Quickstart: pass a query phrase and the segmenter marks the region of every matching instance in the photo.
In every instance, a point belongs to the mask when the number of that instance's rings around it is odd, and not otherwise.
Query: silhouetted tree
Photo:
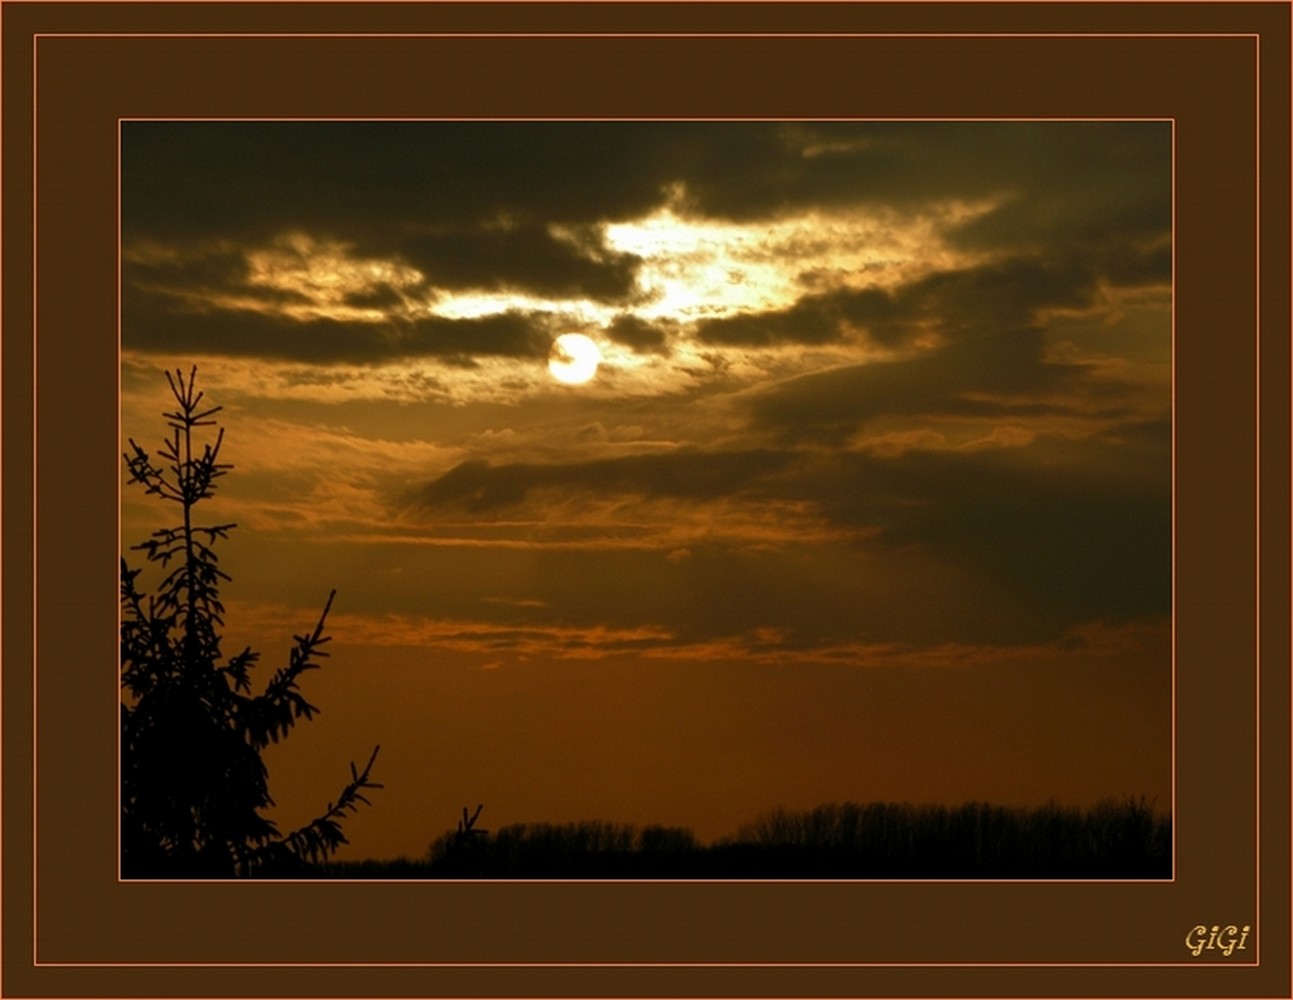
[[[124,456],[130,484],[180,509],[180,524],[155,531],[148,540],[133,547],[166,574],[151,595],[139,590],[140,568],[132,569],[123,557],[121,587],[121,713],[122,871],[126,877],[212,877],[303,873],[346,841],[339,820],[368,801],[362,792],[381,786],[369,780],[377,748],[361,771],[352,762],[350,781],[321,816],[285,835],[260,811],[273,804],[261,750],[287,735],[299,718],[311,719],[318,710],[301,695],[297,679],[326,655],[324,625],[336,591],[331,594],[312,632],[296,636],[287,666],[276,671],[261,694],[252,695],[251,673],[259,655],[248,648],[225,660],[220,647],[224,608],[219,599],[220,584],[231,579],[220,569],[215,547],[236,525],[199,526],[194,520],[194,507],[214,494],[218,480],[232,467],[219,461],[223,429],[205,444],[195,440],[197,428],[214,427],[221,407],[203,408],[194,367],[186,380],[181,372],[166,374],[177,408],[164,414],[172,434],[158,451],[159,464],[132,439]]]

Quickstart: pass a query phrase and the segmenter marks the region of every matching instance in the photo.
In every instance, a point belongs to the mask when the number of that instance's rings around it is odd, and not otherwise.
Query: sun
[[[550,374],[559,381],[569,384],[579,384],[588,382],[596,373],[602,359],[600,350],[594,341],[586,335],[574,333],[558,335],[551,348],[548,363]]]

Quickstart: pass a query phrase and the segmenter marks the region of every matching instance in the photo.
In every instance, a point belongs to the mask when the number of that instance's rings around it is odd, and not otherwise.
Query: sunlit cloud
[[[957,266],[975,258],[943,245],[939,234],[944,228],[991,210],[992,202],[973,204],[953,203],[928,207],[925,213],[914,217],[878,210],[827,215],[817,212],[742,224],[686,216],[677,205],[669,205],[644,218],[613,223],[606,227],[607,243],[643,258],[638,280],[648,301],[635,311],[647,319],[692,320],[787,307],[804,291],[805,284],[842,288],[892,287],[929,271]]]
[[[324,316],[337,319],[376,322],[395,314],[415,315],[429,312],[429,302],[418,291],[427,280],[421,272],[397,260],[358,256],[352,245],[341,241],[320,239],[303,232],[286,233],[267,247],[252,249],[246,253],[249,285],[274,290],[290,296],[280,307],[285,315],[297,319]]]
[[[313,236],[305,232],[287,232],[262,245],[247,245],[225,240],[170,246],[146,239],[124,245],[122,255],[129,286],[177,301],[188,311],[252,312],[298,321],[324,318],[352,322],[382,322],[394,316],[413,317],[429,314],[434,295],[428,295],[423,274],[394,258],[363,257],[350,243]]]
[[[667,628],[647,625],[631,628],[524,624],[487,619],[467,620],[393,614],[364,614],[340,611],[329,616],[329,631],[344,636],[348,646],[404,647],[460,653],[496,655],[503,651],[513,656],[589,660],[647,649],[676,641],[676,635]],[[232,601],[229,605],[229,619],[236,620],[240,628],[266,632],[281,631],[283,627],[307,618],[310,612],[279,604]]]
[[[402,513],[395,522],[375,523],[371,532],[334,535],[334,539],[354,543],[449,547],[472,547],[516,550],[615,551],[657,551],[664,559],[687,547],[703,544],[737,547],[784,547],[857,542],[875,535],[875,529],[832,524],[804,502],[725,499],[690,503],[630,497],[551,496],[540,492],[521,510],[471,520],[433,509]]]

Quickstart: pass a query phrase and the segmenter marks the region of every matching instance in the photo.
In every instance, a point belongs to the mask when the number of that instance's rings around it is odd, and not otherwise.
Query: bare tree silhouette
[[[203,408],[194,366],[189,375],[166,373],[177,408],[163,414],[172,433],[158,452],[159,464],[132,439],[124,456],[130,484],[180,509],[180,523],[154,531],[149,539],[132,547],[165,572],[154,594],[139,590],[140,568],[121,565],[121,870],[126,877],[225,877],[303,873],[346,841],[340,821],[367,801],[365,790],[382,787],[369,778],[379,747],[361,770],[351,763],[351,779],[319,818],[285,835],[260,811],[273,804],[261,750],[289,734],[297,720],[320,711],[299,692],[298,679],[326,656],[324,625],[336,592],[332,592],[313,630],[296,636],[287,666],[277,669],[261,694],[252,695],[251,671],[259,655],[248,648],[226,659],[220,651],[224,609],[219,596],[220,585],[231,578],[221,570],[214,547],[236,524],[197,525],[194,508],[214,494],[218,480],[232,467],[219,461],[224,429],[204,444],[194,440],[199,428],[214,427],[220,407]]]
[[[466,847],[479,842],[488,837],[489,830],[475,828],[475,824],[483,808],[483,804],[478,804],[474,814],[469,816],[467,807],[463,807],[461,820],[459,820],[455,840],[455,844]]]

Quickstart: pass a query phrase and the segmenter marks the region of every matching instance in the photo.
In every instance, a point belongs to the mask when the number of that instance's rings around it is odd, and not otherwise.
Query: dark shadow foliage
[[[486,877],[591,878],[648,877],[679,862],[684,865],[701,849],[689,830],[651,826],[644,828],[598,821],[561,824],[538,823],[507,825],[492,835],[464,843],[457,834],[447,834],[437,839],[428,850],[424,877]]]
[[[464,844],[461,832],[444,834],[432,844],[424,860],[336,863],[323,866],[322,875],[350,878],[400,878],[803,879],[1012,879],[1162,879],[1171,878],[1171,823],[1142,798],[1103,803],[1087,811],[1051,805],[1029,810],[971,803],[955,807],[881,803],[824,805],[809,811],[774,810],[741,827],[736,834],[709,845],[699,844],[688,829],[651,826],[645,828],[600,822],[512,825]]]
[[[1121,802],[1107,801],[1087,811],[1051,804],[1035,809],[1014,809],[982,803],[967,803],[957,807],[884,803],[824,805],[805,813],[776,809],[741,828],[734,837],[715,846],[724,867],[759,868],[794,877],[912,878],[1167,878],[1171,876],[1171,824],[1142,799],[1127,799]]]
[[[130,484],[178,508],[179,524],[154,531],[149,539],[132,547],[164,573],[152,594],[139,589],[142,571],[121,560],[121,844],[123,877],[260,877],[308,874],[346,840],[339,821],[367,801],[363,791],[381,786],[369,780],[377,749],[362,770],[352,764],[350,780],[320,816],[294,832],[282,833],[260,811],[273,804],[261,750],[287,735],[300,717],[310,719],[319,710],[302,696],[297,680],[326,656],[324,626],[335,590],[312,630],[297,636],[287,665],[275,671],[262,693],[252,694],[251,672],[259,655],[248,648],[227,659],[220,650],[224,608],[219,598],[220,585],[231,578],[220,569],[215,547],[236,525],[199,526],[193,519],[196,506],[211,496],[230,466],[219,461],[223,430],[204,443],[195,440],[200,428],[213,427],[219,407],[203,409],[195,369],[188,375],[166,373],[177,408],[164,414],[171,432],[158,453],[158,461],[132,440],[125,460]]]

